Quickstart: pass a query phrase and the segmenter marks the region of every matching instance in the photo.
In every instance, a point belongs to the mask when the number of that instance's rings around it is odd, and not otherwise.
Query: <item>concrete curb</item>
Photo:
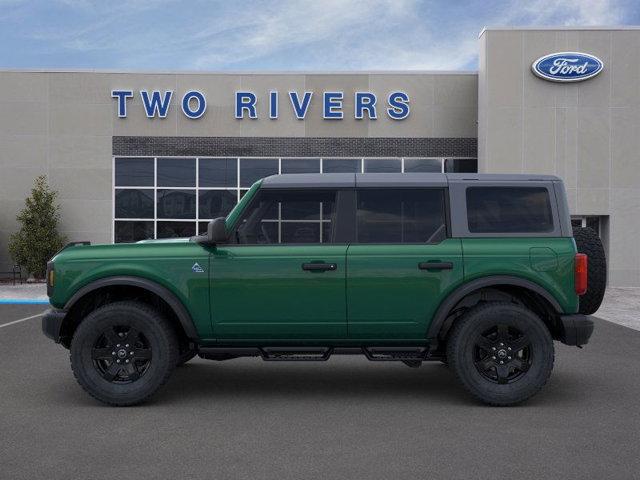
[[[3,299],[5,298],[0,298],[0,304],[49,304],[49,301],[45,299],[27,299],[11,298]]]
[[[0,304],[48,304],[49,302],[46,293],[46,284],[42,283],[30,283],[32,284],[8,285],[0,285]]]

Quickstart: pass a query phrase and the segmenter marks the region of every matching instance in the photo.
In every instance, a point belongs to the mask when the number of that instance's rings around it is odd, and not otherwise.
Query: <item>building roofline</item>
[[[237,76],[264,75],[268,76],[285,75],[289,76],[300,75],[478,75],[478,71],[472,70],[456,70],[452,71],[446,70],[355,70],[301,71],[290,70],[282,71],[272,71],[268,70],[260,71],[249,70],[245,71],[240,70],[236,71],[216,71],[142,70],[96,69],[52,68],[22,68],[0,67],[0,73],[83,73],[106,74],[112,74],[159,75],[232,75]]]
[[[619,25],[617,26],[522,26],[518,27],[514,26],[487,26],[483,27],[478,36],[480,38],[487,31],[547,31],[551,30],[572,31],[604,31],[608,30],[612,31],[619,30],[640,30],[640,25]]]

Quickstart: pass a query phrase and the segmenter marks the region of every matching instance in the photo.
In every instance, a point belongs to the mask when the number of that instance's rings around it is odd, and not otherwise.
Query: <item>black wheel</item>
[[[520,403],[537,393],[547,381],[553,368],[554,358],[553,340],[548,329],[536,314],[525,308],[512,303],[502,303],[494,302],[475,307],[468,312],[455,324],[447,345],[447,360],[466,389],[482,401],[490,405],[505,406]]]
[[[143,402],[167,381],[177,362],[178,354],[177,340],[174,332],[167,320],[155,310],[146,304],[130,301],[125,301],[105,305],[90,313],[80,324],[73,337],[70,350],[71,366],[75,376],[82,388],[95,398],[107,404],[120,406],[131,405]]]
[[[587,290],[585,294],[580,296],[579,305],[579,312],[583,314],[588,315],[595,313],[601,305],[605,293],[607,269],[605,253],[602,242],[598,235],[593,229],[586,227],[580,227],[573,230],[574,238],[578,252],[588,255],[587,270],[588,274],[587,281]]]

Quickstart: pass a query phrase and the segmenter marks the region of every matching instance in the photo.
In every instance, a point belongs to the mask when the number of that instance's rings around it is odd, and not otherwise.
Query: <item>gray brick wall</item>
[[[132,136],[114,136],[112,145],[113,155],[132,156],[241,156],[339,157],[477,157],[477,138],[331,138],[309,137],[154,137]]]

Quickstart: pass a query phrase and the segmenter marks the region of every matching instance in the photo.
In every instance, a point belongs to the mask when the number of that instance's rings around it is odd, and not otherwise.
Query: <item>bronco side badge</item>
[[[196,261],[192,267],[192,271],[196,273],[203,273],[204,271],[204,270]]]

